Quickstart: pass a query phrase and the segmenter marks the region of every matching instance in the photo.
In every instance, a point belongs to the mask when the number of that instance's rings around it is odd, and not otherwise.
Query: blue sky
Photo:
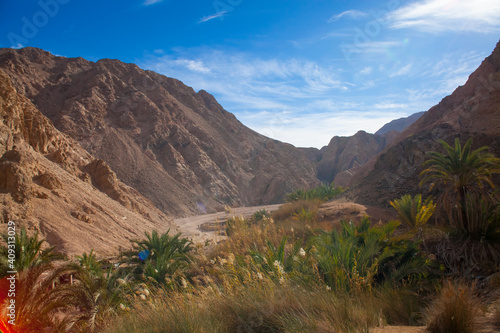
[[[467,78],[491,52],[500,38],[500,0],[412,0],[357,1],[335,0],[160,0],[84,1],[72,0],[10,1],[0,0],[0,47],[35,46],[66,57],[82,57],[94,61],[104,58],[119,59],[179,79],[196,90],[204,89],[213,94],[225,109],[235,114],[244,124],[265,135],[299,146],[324,147],[334,135],[347,136],[362,130],[373,132],[390,120],[428,109],[465,82]]]

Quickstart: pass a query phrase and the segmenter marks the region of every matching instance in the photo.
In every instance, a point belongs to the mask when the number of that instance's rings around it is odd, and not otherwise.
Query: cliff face
[[[177,216],[198,213],[225,205],[253,205],[279,202],[287,192],[300,188],[316,185],[315,164],[309,152],[260,135],[242,125],[234,116],[223,109],[211,95],[204,91],[196,92],[179,81],[115,60],[101,60],[95,63],[79,58],[72,59],[57,57],[39,49],[28,48],[20,50],[0,49],[0,65],[10,76],[16,89],[35,103],[41,112],[51,120],[58,129],[73,138],[87,151],[105,162],[115,171],[118,178],[151,200],[164,212]]]
[[[359,131],[354,135],[350,137],[333,137],[328,146],[323,147],[320,151],[321,157],[317,167],[317,174],[319,179],[324,182],[330,183],[333,181],[339,185],[345,185],[347,177],[345,171],[352,172],[364,164],[371,158],[381,151],[386,146],[387,142],[386,138],[382,136],[370,134],[363,131]]]
[[[100,255],[115,254],[120,246],[129,247],[129,239],[142,237],[144,232],[154,229],[165,230],[174,224],[170,219],[136,191],[118,180],[115,174],[105,162],[95,158],[69,137],[59,132],[45,116],[25,97],[16,92],[9,77],[4,71],[0,70],[0,216],[4,223],[11,220],[30,229],[39,231],[51,245],[57,246],[58,251],[71,255],[94,249]]]
[[[441,139],[452,144],[455,137],[459,137],[462,143],[472,136],[474,149],[486,145],[490,146],[490,151],[500,157],[500,42],[491,55],[483,61],[479,68],[471,74],[465,85],[457,88],[451,95],[446,97],[437,105],[433,107],[404,131],[376,158],[371,160],[354,175],[351,184],[359,185],[348,194],[352,199],[368,204],[388,205],[389,200],[397,198],[406,193],[421,193],[426,191],[418,187],[419,176],[428,151],[443,151],[441,144],[437,141]]]

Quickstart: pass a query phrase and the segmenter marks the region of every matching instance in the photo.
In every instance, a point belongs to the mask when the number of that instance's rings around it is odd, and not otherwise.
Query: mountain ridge
[[[58,129],[74,138],[88,151],[107,162],[123,182],[136,188],[165,212],[177,216],[200,213],[200,206],[212,211],[224,205],[253,205],[280,202],[286,193],[298,188],[314,186],[319,183],[315,176],[315,166],[309,154],[288,144],[264,137],[241,124],[236,117],[222,108],[213,97],[205,91],[196,92],[179,81],[150,71],[144,71],[134,64],[126,64],[116,60],[103,59],[93,63],[80,58],[60,58],[42,50],[29,48],[20,50],[0,49],[0,68],[4,68],[12,78],[16,87],[36,104]]]

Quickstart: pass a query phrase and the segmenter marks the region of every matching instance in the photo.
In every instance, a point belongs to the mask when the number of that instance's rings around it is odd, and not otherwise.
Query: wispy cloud
[[[344,17],[350,17],[354,19],[355,19],[368,16],[368,14],[358,10],[348,10],[333,16],[327,21],[330,23],[335,22]]]
[[[451,53],[445,56],[430,68],[427,63],[414,70],[415,73],[419,73],[419,78],[423,82],[433,82],[433,86],[428,88],[428,84],[424,84],[420,89],[408,88],[409,98],[410,102],[415,101],[438,100],[454,91],[459,86],[465,84],[469,76],[480,64],[486,55],[474,52],[464,54],[456,53]]]
[[[397,69],[396,69],[388,74],[389,76],[389,77],[393,78],[395,77],[409,74],[413,66],[410,62],[409,64],[406,65]]]
[[[392,48],[404,46],[403,42],[397,41],[368,41],[370,42],[356,43],[352,44],[351,47],[350,52],[355,53],[372,54],[376,54],[385,53]]]
[[[398,29],[407,28],[411,28],[433,33],[466,31],[471,32],[488,33],[500,31],[500,1],[496,0],[421,0],[407,5],[394,11],[389,17],[390,23],[390,27]]]
[[[368,75],[372,73],[373,69],[372,67],[366,67],[362,69],[359,73],[363,75]]]
[[[477,53],[463,54],[459,52],[451,53],[437,61],[433,58],[413,58],[395,62],[393,58],[377,67],[376,62],[364,63],[357,72],[347,72],[335,62],[326,65],[315,61],[292,57],[286,58],[265,58],[250,54],[225,50],[203,49],[175,50],[164,55],[151,53],[139,66],[179,79],[196,90],[204,89],[213,94],[225,109],[233,113],[246,125],[267,136],[303,147],[309,146],[320,147],[327,144],[333,135],[351,135],[362,129],[373,133],[390,120],[406,116],[418,111],[427,110],[465,81],[467,77],[479,64],[485,55]],[[399,45],[399,42],[383,41],[363,44],[365,50],[378,50]],[[376,79],[372,77],[375,71],[379,74]]]
[[[391,112],[386,112],[381,116],[374,116],[373,112],[369,111],[346,111],[333,113],[317,112],[312,113],[290,112],[271,113],[247,114],[243,113],[238,115],[239,119],[253,129],[262,134],[272,138],[276,138],[283,141],[298,144],[303,147],[314,147],[321,148],[318,144],[327,145],[333,136],[350,136],[361,130],[373,133],[390,121],[396,118],[401,117],[399,113]]]
[[[217,18],[221,17],[228,13],[228,11],[221,11],[216,13],[215,13],[211,15],[207,16],[204,17],[199,20],[198,23],[203,23],[211,20]]]
[[[404,109],[408,108],[408,105],[406,104],[397,103],[385,101],[385,102],[378,103],[373,106],[377,109],[387,110],[388,109]]]
[[[163,1],[165,0],[145,0],[144,3],[144,5],[148,6],[151,5],[162,2]]]

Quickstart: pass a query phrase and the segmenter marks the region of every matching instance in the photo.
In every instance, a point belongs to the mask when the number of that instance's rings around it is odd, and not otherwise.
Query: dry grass
[[[300,214],[302,210],[309,211],[317,215],[319,207],[322,203],[322,201],[317,199],[313,200],[301,200],[284,204],[277,210],[272,213],[272,218],[275,220],[283,221],[292,219],[296,214]]]
[[[440,293],[428,310],[428,325],[427,329],[431,332],[436,333],[452,333],[456,332],[471,333],[476,331],[477,318],[480,314],[480,303],[474,292],[474,285],[470,286],[464,283],[447,281]]]
[[[259,285],[255,284],[226,291],[222,291],[211,287],[205,291],[197,295],[179,293],[160,296],[155,301],[138,303],[131,313],[110,324],[104,333],[139,332],[304,332],[368,332],[368,328],[375,326],[380,322],[379,311],[372,299],[357,299],[343,295],[335,295],[322,289],[308,291],[295,287],[277,285],[266,281],[261,281]]]

